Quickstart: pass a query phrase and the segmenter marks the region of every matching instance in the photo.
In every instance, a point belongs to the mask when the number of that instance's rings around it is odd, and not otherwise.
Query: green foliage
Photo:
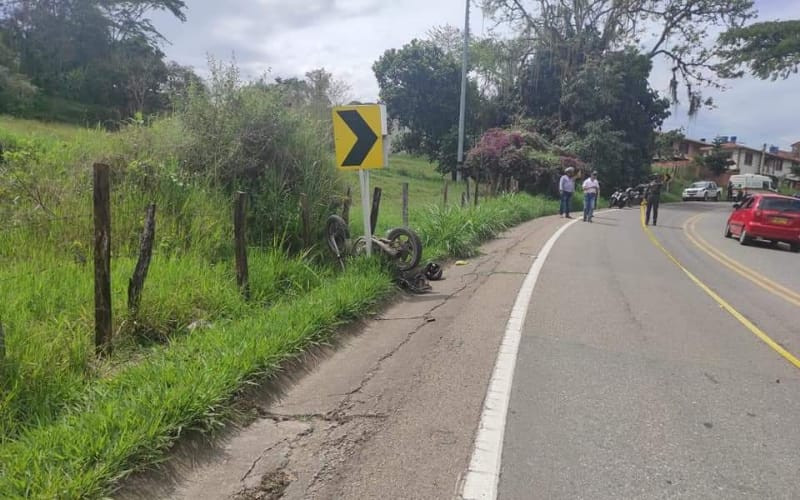
[[[678,153],[676,146],[685,139],[685,135],[682,129],[677,129],[664,132],[657,132],[655,138],[655,157],[661,159],[672,160]]]
[[[789,20],[787,21],[773,21],[756,23],[745,27],[729,29],[721,34],[718,40],[720,55],[724,61],[716,68],[724,77],[735,78],[743,76],[745,72],[741,67],[747,67],[750,73],[762,79],[788,78],[792,74],[796,74],[800,65],[800,20]]]
[[[16,54],[7,46],[4,40],[4,34],[0,30],[0,113],[6,113],[19,112],[24,110],[29,106],[31,101],[37,90],[27,77],[19,72]]]
[[[647,173],[653,156],[654,140],[654,129],[659,128],[668,115],[669,103],[650,88],[648,81],[651,69],[651,60],[631,50],[606,54],[602,59],[588,61],[562,89],[562,115],[567,122],[570,130],[578,131],[583,138],[571,148],[603,175],[604,180],[612,185],[630,184],[639,180]]]
[[[298,198],[302,192],[312,201],[310,218],[314,240],[318,241],[336,191],[337,179],[331,156],[332,146],[330,118],[326,120],[310,119],[304,108],[286,107],[285,95],[273,87],[242,82],[235,67],[212,62],[208,89],[194,89],[179,113],[179,118],[186,136],[179,153],[182,171],[228,191],[243,190],[250,194],[251,236],[256,243],[270,242],[275,234],[285,234],[289,243],[299,249],[304,242],[298,240],[301,233]]]
[[[380,98],[384,102],[391,117],[398,120],[400,125],[409,129],[409,135],[400,143],[407,152],[418,154],[424,154],[432,161],[438,161],[441,172],[451,172],[455,166],[455,141],[458,123],[460,95],[461,65],[455,56],[446,52],[432,42],[415,39],[400,49],[388,49],[372,67],[380,87]],[[476,94],[475,85],[470,83],[470,97]]]
[[[562,160],[556,148],[536,133],[522,129],[491,129],[484,134],[476,146],[469,151],[465,164],[470,175],[477,179],[487,180],[494,190],[505,191],[507,182],[512,178],[518,180],[521,189],[536,193],[548,194],[553,192],[553,187],[562,167]]]
[[[0,4],[0,111],[12,112],[26,116],[68,120],[83,123],[109,120],[114,122],[140,112],[151,113],[167,108],[177,80],[186,80],[191,70],[174,65],[167,66],[159,46],[163,39],[146,16],[153,10],[164,9],[184,21],[185,3],[181,0],[139,0],[135,1],[103,0],[41,2],[32,0],[19,0]],[[38,99],[31,99],[34,87],[39,93]],[[14,60],[13,68],[2,60]],[[50,105],[54,102],[62,105],[55,110]]]
[[[304,295],[323,281],[329,272],[316,266],[305,253],[290,258],[282,248],[299,244],[297,195],[307,191],[319,229],[336,190],[328,136],[305,112],[288,110],[272,92],[236,84],[225,90],[223,81],[207,93],[191,85],[184,108],[177,116],[149,122],[139,115],[118,133],[50,125],[0,117],[0,140],[5,150],[0,168],[0,303],[0,316],[6,325],[9,360],[0,391],[0,441],[10,439],[32,424],[50,422],[74,404],[88,385],[130,357],[141,356],[142,346],[182,337],[191,323],[236,320],[255,308]],[[112,166],[112,233],[115,358],[100,364],[93,357],[90,265],[92,242],[91,197],[91,163],[102,159]],[[263,247],[251,249],[250,271],[253,302],[245,305],[236,287],[232,269],[231,190],[245,188],[254,196],[249,214],[250,241]],[[125,286],[135,263],[145,206],[153,201],[157,206],[157,238],[154,258],[139,312],[134,318],[125,309]],[[253,169],[277,167],[285,177],[253,170],[224,172],[242,164]],[[209,116],[209,127],[221,126],[219,136],[202,136],[202,118]]]
[[[294,107],[301,107],[306,109],[315,119],[327,121],[331,107],[345,104],[349,99],[350,86],[345,82],[335,79],[331,73],[322,68],[306,72],[304,81],[298,78],[276,78],[274,83],[259,82],[259,86],[267,87],[278,91],[287,105]]]
[[[470,154],[469,161],[471,165],[479,164],[490,170],[497,170],[502,175],[512,175],[523,181],[525,186],[539,193],[550,193],[561,164],[558,157],[570,153],[600,172],[601,182],[619,186],[636,182],[648,172],[654,149],[654,128],[659,127],[668,114],[669,103],[649,87],[648,80],[651,68],[650,59],[631,50],[605,53],[600,57],[582,60],[574,58],[580,65],[569,78],[558,79],[555,62],[545,56],[553,49],[542,49],[532,61],[528,76],[538,75],[537,79],[523,81],[533,87],[522,92],[525,113],[535,119],[526,121],[527,127],[560,147],[555,148],[547,143],[508,149],[507,160],[500,161],[506,148],[491,137],[492,131],[487,132]],[[501,165],[512,166],[512,170],[502,171]]]
[[[295,300],[280,301],[270,309],[252,310],[250,317],[234,323],[223,323],[173,342],[168,347],[156,349],[142,362],[121,368],[115,376],[92,384],[61,419],[42,424],[23,433],[16,441],[0,444],[0,461],[3,465],[3,474],[0,478],[0,497],[69,498],[96,497],[108,494],[112,482],[161,457],[165,450],[187,429],[210,429],[219,426],[226,405],[242,386],[266,373],[274,373],[282,362],[298,355],[306,348],[326,342],[338,324],[359,317],[390,290],[389,280],[379,267],[369,262],[354,263],[342,277],[328,279],[318,288]]]
[[[481,242],[494,237],[507,228],[523,221],[546,215],[550,215],[558,212],[558,203],[543,197],[534,197],[524,194],[508,195],[483,201],[478,207],[470,207],[465,210],[452,206],[432,206],[420,215],[419,230],[428,258],[445,257],[466,258],[476,255],[478,246]]]

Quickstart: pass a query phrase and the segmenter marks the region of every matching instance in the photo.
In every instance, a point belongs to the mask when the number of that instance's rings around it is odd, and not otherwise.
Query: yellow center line
[[[683,227],[685,233],[688,239],[697,247],[706,254],[726,267],[759,286],[765,290],[779,297],[796,306],[800,307],[800,294],[780,284],[775,282],[728,256],[703,239],[696,231],[696,222],[705,215],[700,214],[687,220]]]
[[[652,243],[660,250],[699,287],[711,297],[717,303],[757,337],[797,368],[800,368],[800,360],[772,339],[763,331],[732,306],[709,287],[692,273],[663,246],[654,235],[650,229],[645,223],[645,209],[642,205],[641,212],[641,224],[642,228]]]

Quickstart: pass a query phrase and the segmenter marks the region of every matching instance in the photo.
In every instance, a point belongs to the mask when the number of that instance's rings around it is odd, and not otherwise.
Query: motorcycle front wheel
[[[394,262],[395,266],[401,271],[407,271],[416,267],[420,262],[422,255],[422,245],[421,240],[417,234],[412,230],[407,228],[395,228],[390,231],[387,237],[391,246],[397,253]]]

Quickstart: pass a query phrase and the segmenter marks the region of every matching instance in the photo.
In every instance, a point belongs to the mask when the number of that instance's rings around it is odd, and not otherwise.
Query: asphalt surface
[[[800,498],[800,371],[717,303],[651,242],[641,227],[638,210],[622,210],[598,215],[594,224],[577,223],[557,243],[541,273],[523,331],[506,428],[499,492],[502,499],[567,498]],[[796,302],[800,289],[800,254],[761,245],[744,247],[722,235],[730,204],[686,203],[662,206],[658,227],[652,228],[654,236],[687,269],[787,351],[800,358],[800,309]]]

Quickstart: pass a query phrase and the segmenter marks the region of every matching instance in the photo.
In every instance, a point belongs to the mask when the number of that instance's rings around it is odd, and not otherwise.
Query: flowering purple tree
[[[537,193],[553,194],[558,177],[562,170],[570,166],[579,170],[583,170],[583,164],[575,157],[564,155],[537,134],[526,130],[493,128],[487,131],[473,149],[468,152],[465,164],[468,174],[476,180],[489,183],[493,192],[500,190],[507,190],[512,178],[519,182],[520,188]]]

